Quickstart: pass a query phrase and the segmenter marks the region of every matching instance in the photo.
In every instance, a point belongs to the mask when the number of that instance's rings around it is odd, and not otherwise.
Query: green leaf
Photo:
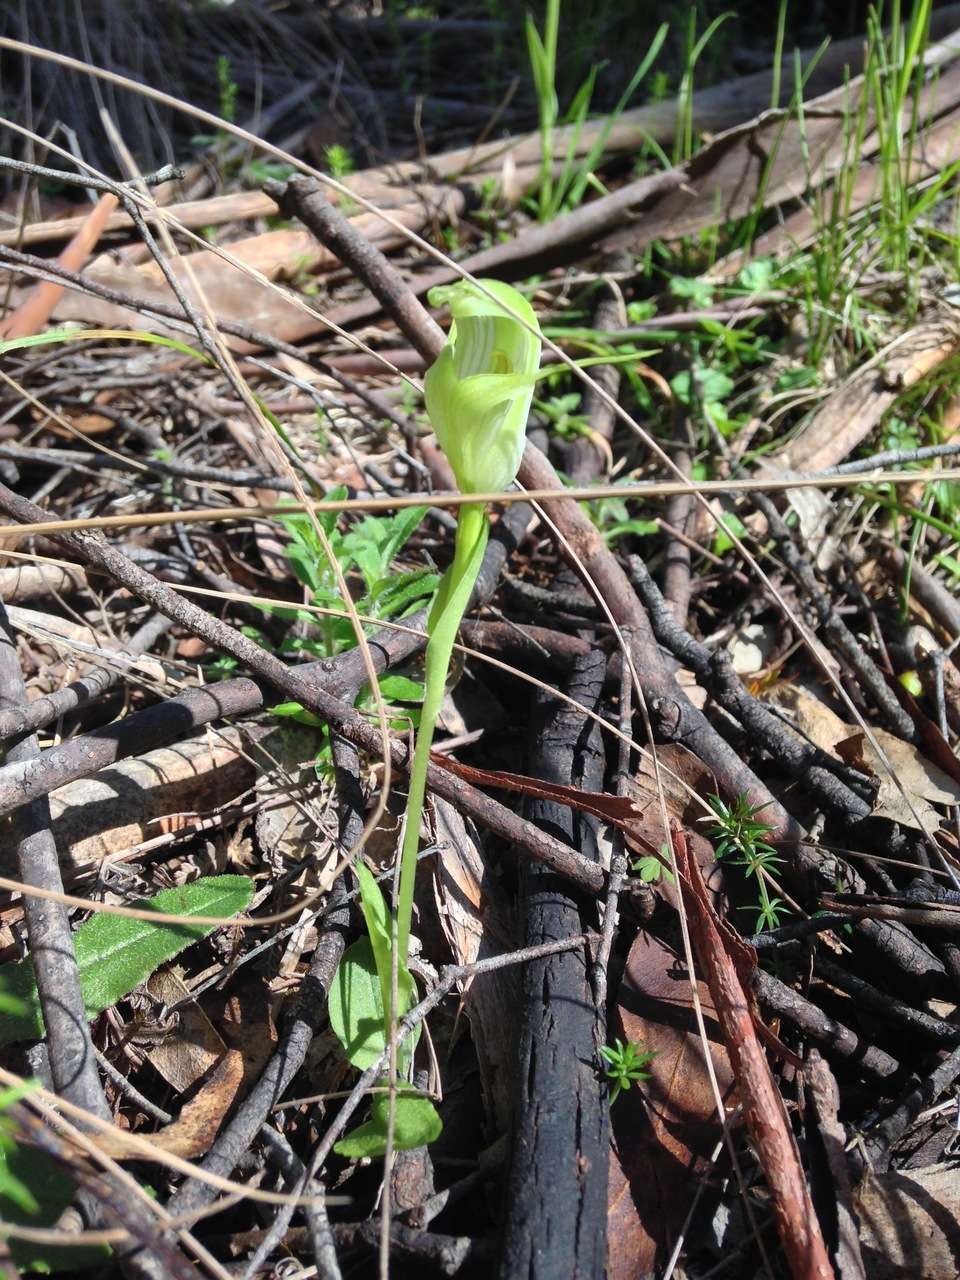
[[[733,380],[722,371],[701,366],[694,366],[693,375],[687,370],[681,371],[670,382],[671,387],[680,402],[689,407],[693,407],[698,401],[712,404],[722,402],[731,394],[734,386]]]
[[[386,1047],[386,1021],[380,976],[369,937],[364,937],[347,948],[335,973],[328,1000],[328,1010],[331,1027],[342,1044],[346,1057],[358,1070],[364,1070],[375,1063]],[[413,980],[404,966],[398,971],[398,1017],[409,1009],[413,992]],[[412,1051],[419,1034],[419,1028],[401,1046],[400,1059],[402,1063]],[[376,931],[382,935],[385,926],[376,923]]]
[[[289,701],[274,706],[268,710],[277,717],[291,718],[297,723],[312,727],[321,727],[325,722],[313,713],[306,710],[299,702]]]
[[[347,948],[336,970],[328,998],[328,1012],[331,1026],[341,1043],[349,1061],[361,1071],[375,1063],[386,1045],[381,987],[373,951],[368,938],[362,938]]]
[[[738,274],[737,281],[743,288],[750,292],[761,292],[770,288],[773,275],[774,266],[772,258],[759,258],[747,264]]]
[[[74,1183],[46,1153],[4,1135],[0,1139],[0,1220],[17,1225],[52,1228],[74,1197]],[[68,1274],[101,1264],[111,1251],[105,1246],[77,1245],[51,1246],[10,1239],[9,1246],[14,1263],[22,1271],[39,1273],[64,1272]]]
[[[383,696],[391,701],[422,702],[424,695],[424,685],[407,677],[395,674],[381,677],[378,682]]]
[[[737,538],[742,539],[747,536],[748,532],[742,521],[733,512],[724,512],[721,520],[718,524],[713,546],[713,553],[720,557],[733,547],[734,543],[730,536],[731,531]]]
[[[390,916],[387,905],[376,879],[365,863],[359,861],[353,866],[359,885],[362,910],[378,971],[381,977],[386,976],[387,981],[383,988],[384,1004],[389,1004],[391,935]]]
[[[408,574],[402,574],[384,590],[373,611],[377,617],[386,620],[404,616],[412,612],[423,604],[433,595],[439,584],[442,576],[431,571],[427,570]]]
[[[394,1123],[394,1149],[409,1150],[428,1145],[439,1137],[442,1130],[442,1122],[435,1108],[429,1099],[401,1094],[396,1097]],[[388,1095],[376,1096],[372,1106],[371,1118],[337,1143],[334,1149],[337,1154],[352,1159],[379,1157],[385,1154],[389,1108]]]
[[[675,276],[669,280],[669,292],[676,297],[690,300],[695,307],[707,307],[711,305],[713,300],[713,289],[710,284],[698,278]]]
[[[784,392],[816,385],[820,377],[819,370],[802,365],[785,371],[775,380],[773,389],[775,393]]]
[[[91,1019],[139,986],[162,964],[175,957],[190,944],[208,935],[215,925],[158,923],[99,913],[84,922],[74,935],[74,945],[87,1017]],[[244,876],[226,875],[203,878],[181,887],[162,891],[151,899],[135,904],[145,910],[188,916],[232,916],[248,907],[253,891],[253,882]],[[0,1045],[45,1035],[31,958],[24,961],[0,967],[0,997],[23,1001],[23,1013],[6,1014],[0,1022]]]

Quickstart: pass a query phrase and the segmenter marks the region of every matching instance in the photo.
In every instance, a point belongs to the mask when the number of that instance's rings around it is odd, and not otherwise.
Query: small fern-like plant
[[[703,820],[713,823],[707,833],[715,842],[716,858],[730,858],[733,863],[743,867],[747,876],[754,876],[757,882],[758,896],[757,932],[778,927],[781,914],[788,912],[782,898],[770,896],[769,883],[773,882],[773,871],[777,864],[783,861],[766,839],[772,828],[757,817],[764,805],[751,805],[748,796],[740,793],[730,805],[714,794],[707,798],[714,817]]]

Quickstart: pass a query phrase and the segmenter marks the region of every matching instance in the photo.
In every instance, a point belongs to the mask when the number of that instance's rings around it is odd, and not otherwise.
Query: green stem
[[[407,965],[417,855],[429,760],[436,723],[442,702],[449,665],[458,629],[469,602],[480,568],[487,541],[489,528],[483,504],[466,504],[460,508],[453,561],[440,584],[427,624],[429,638],[425,660],[425,690],[410,776],[396,908],[398,963],[403,966]]]

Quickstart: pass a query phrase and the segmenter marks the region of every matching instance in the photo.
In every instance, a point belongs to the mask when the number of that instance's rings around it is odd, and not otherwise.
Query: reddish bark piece
[[[39,332],[46,323],[64,292],[65,286],[45,281],[34,286],[13,313],[0,324],[0,337],[8,339],[30,336]],[[109,193],[103,195],[57,260],[61,266],[72,271],[80,270],[86,263],[90,253],[98,242],[109,217],[119,203],[117,197]]]
[[[831,1280],[833,1274],[784,1104],[761,1046],[748,992],[749,973],[755,965],[755,953],[722,922],[713,909],[696,860],[689,855],[685,833],[679,827],[673,831],[673,844],[690,930],[699,964],[706,977],[736,1078],[747,1124],[768,1185],[776,1226],[794,1280]]]
[[[549,799],[599,818],[622,832],[631,851],[660,856],[665,865],[669,862],[660,852],[665,841],[659,805],[650,805],[649,777],[638,775],[637,792],[643,799],[643,807],[632,797],[590,792],[569,785],[549,783],[532,777],[504,771],[485,770],[466,765],[442,753],[432,752],[431,763],[473,784],[508,790],[539,799]],[[687,839],[702,868],[714,867],[715,862],[712,846],[698,833],[689,833]],[[679,810],[685,812],[689,803],[689,795],[678,786],[671,787],[665,778],[665,795],[669,816],[676,818]],[[669,884],[662,881],[658,887],[666,899],[675,905],[675,896]],[[703,768],[697,778],[714,776]]]
[[[432,763],[472,783],[513,791],[534,798],[552,800],[597,817],[628,833],[633,833],[642,843],[647,844],[638,829],[643,822],[643,815],[631,798],[591,792],[571,786],[546,782],[528,776],[502,771],[484,770],[465,765],[442,753],[434,752],[430,754]],[[648,846],[649,851],[655,851],[655,846]]]
[[[648,1068],[650,1076],[639,1091],[621,1095],[611,1112],[614,1141],[610,1161],[608,1201],[609,1280],[632,1280],[635,1276],[654,1273],[664,1265],[689,1210],[694,1189],[708,1173],[710,1156],[722,1133],[691,1002],[689,978],[681,957],[656,936],[641,934],[632,945],[618,996],[618,1010],[623,1036],[655,1054]],[[710,1041],[709,1050],[722,1097],[731,1110],[736,1102],[733,1071],[722,1041],[709,987],[700,980],[698,990]]]

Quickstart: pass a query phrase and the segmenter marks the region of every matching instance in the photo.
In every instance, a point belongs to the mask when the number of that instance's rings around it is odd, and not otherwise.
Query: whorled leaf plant
[[[390,1041],[392,1004],[398,1018],[411,1006],[414,987],[408,964],[417,855],[430,753],[457,631],[470,600],[482,562],[489,530],[485,504],[478,502],[460,506],[453,560],[442,579],[428,617],[424,698],[411,768],[395,908],[392,919],[374,877],[362,863],[357,865],[362,908],[369,935],[346,950],[329,995],[331,1023],[352,1062],[362,1069],[372,1064]],[[481,287],[466,281],[430,291],[431,305],[448,305],[452,318],[447,342],[425,378],[425,402],[430,420],[463,494],[503,491],[515,480],[523,453],[526,425],[540,364],[541,338],[536,316],[528,301],[512,287],[497,281],[482,281]],[[396,1098],[394,1142],[397,1149],[422,1145],[439,1135],[440,1119],[427,1100],[401,1093]],[[370,1119],[336,1148],[345,1156],[382,1154],[386,1147],[387,1109],[375,1106]],[[397,975],[397,999],[390,1000],[394,963]]]

